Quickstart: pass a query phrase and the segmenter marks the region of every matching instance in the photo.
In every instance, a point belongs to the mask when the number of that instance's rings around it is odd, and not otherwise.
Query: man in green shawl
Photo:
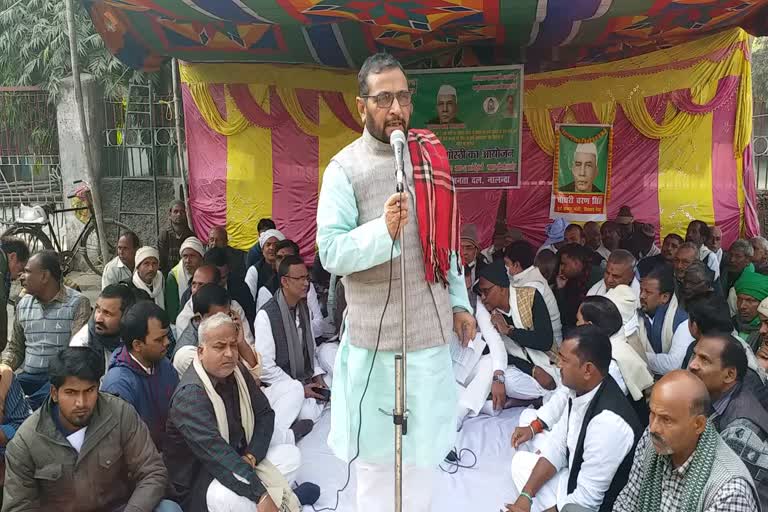
[[[755,343],[759,336],[760,320],[758,316],[758,308],[761,301],[768,297],[768,276],[754,272],[744,272],[734,285],[737,301],[737,312],[733,318],[733,322],[740,337],[749,344]]]
[[[711,404],[707,388],[700,379],[687,370],[677,370],[667,374],[654,386],[650,402],[651,413],[649,426],[638,443],[628,482],[614,504],[613,512],[657,512],[661,511],[692,512],[709,511],[758,512],[759,503],[754,482],[745,465],[721,438],[708,418]]]

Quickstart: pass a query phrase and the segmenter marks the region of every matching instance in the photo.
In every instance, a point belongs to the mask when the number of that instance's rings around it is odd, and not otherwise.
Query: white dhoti
[[[505,383],[506,393],[509,398],[521,400],[532,400],[546,397],[551,392],[545,389],[531,376],[524,373],[514,366],[508,366],[505,371]]]
[[[206,501],[209,512],[257,512],[256,502],[235,493],[215,479],[209,485],[206,495]],[[266,455],[267,460],[284,476],[288,483],[292,485],[301,462],[301,455],[299,449],[292,445],[278,445],[270,447]],[[301,510],[296,496],[290,490],[290,510],[295,511]],[[271,482],[257,465],[257,473],[267,489],[271,491]],[[281,503],[277,503],[278,508]]]
[[[540,456],[536,454],[524,451],[517,451],[512,460],[511,471],[513,480],[518,493],[522,490],[527,483]],[[556,506],[558,485],[561,478],[567,478],[567,469],[562,469],[556,475],[543,485],[534,498],[533,504],[531,508],[531,512],[540,512]]]
[[[464,382],[457,381],[458,400],[457,411],[457,420],[459,424],[467,417],[472,417],[476,416],[482,412],[487,413],[492,413],[492,406],[486,407],[491,389],[493,377],[493,363],[489,354],[481,357]]]
[[[295,438],[290,426],[297,420],[304,402],[304,389],[299,381],[291,379],[282,379],[269,386],[262,389],[270,404],[275,413],[275,418],[273,438],[273,443],[284,444],[295,444]]]
[[[339,342],[323,342],[315,350],[315,357],[320,367],[325,373],[323,379],[328,387],[331,388],[335,361],[339,346]]]
[[[357,487],[357,511],[374,512],[394,512],[394,466],[390,464],[368,464],[358,461],[354,462]],[[435,472],[434,468],[428,468],[404,464],[403,469],[403,512],[427,512],[431,510],[431,503],[433,480]]]

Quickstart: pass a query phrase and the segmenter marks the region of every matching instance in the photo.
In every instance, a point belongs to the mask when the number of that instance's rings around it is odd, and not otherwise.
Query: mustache
[[[669,449],[669,445],[668,444],[663,437],[655,433],[650,433],[651,438],[656,444],[668,449]]]

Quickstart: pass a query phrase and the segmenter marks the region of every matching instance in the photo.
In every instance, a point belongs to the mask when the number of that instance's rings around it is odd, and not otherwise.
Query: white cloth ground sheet
[[[439,470],[436,474],[432,505],[432,512],[498,512],[505,503],[513,503],[517,496],[510,470],[510,464],[515,451],[511,446],[511,435],[518,423],[522,408],[504,410],[497,418],[483,415],[465,420],[461,431],[457,435],[457,451],[463,448],[470,448],[477,456],[477,463],[473,469],[460,469],[453,475]],[[302,456],[302,465],[297,475],[297,483],[308,481],[318,484],[321,489],[321,497],[315,505],[316,510],[335,506],[337,491],[343,486],[347,476],[345,463],[334,456],[326,442],[330,426],[330,410],[326,409],[311,433],[298,443]],[[356,493],[354,473],[353,469],[349,486],[340,496],[337,512],[354,512]],[[465,452],[462,456],[461,464],[470,464],[473,460],[472,455]],[[303,512],[312,512],[312,507],[305,506]],[[394,443],[394,437],[390,440],[381,441]],[[443,468],[449,469],[448,464],[442,464]]]

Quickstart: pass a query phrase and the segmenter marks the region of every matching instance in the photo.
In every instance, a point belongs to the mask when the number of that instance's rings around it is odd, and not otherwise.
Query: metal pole
[[[175,129],[177,144],[177,154],[178,164],[183,184],[182,189],[182,199],[186,206],[186,212],[188,225],[192,226],[191,214],[188,202],[189,195],[188,184],[188,179],[184,159],[182,143],[180,108],[181,99],[179,93],[179,84],[178,61],[176,58],[172,58],[172,65],[173,99],[174,107]]]
[[[402,318],[401,333],[401,353],[395,355],[395,409],[393,413],[393,419],[395,426],[395,512],[402,512],[403,447],[402,436],[407,435],[407,320],[406,288],[405,281],[405,250],[404,227],[401,227],[399,235],[400,243],[400,272],[401,294],[401,314]],[[402,194],[404,190],[402,185],[398,185],[398,192]],[[402,183],[406,180],[402,179],[398,183]]]
[[[80,130],[84,138],[84,145],[86,156],[86,171],[90,185],[91,195],[103,264],[106,265],[110,258],[107,241],[104,230],[103,221],[103,213],[100,199],[99,184],[96,180],[90,143],[84,109],[77,48],[77,37],[72,0],[65,0],[66,15],[70,49],[74,91],[80,126]]]

